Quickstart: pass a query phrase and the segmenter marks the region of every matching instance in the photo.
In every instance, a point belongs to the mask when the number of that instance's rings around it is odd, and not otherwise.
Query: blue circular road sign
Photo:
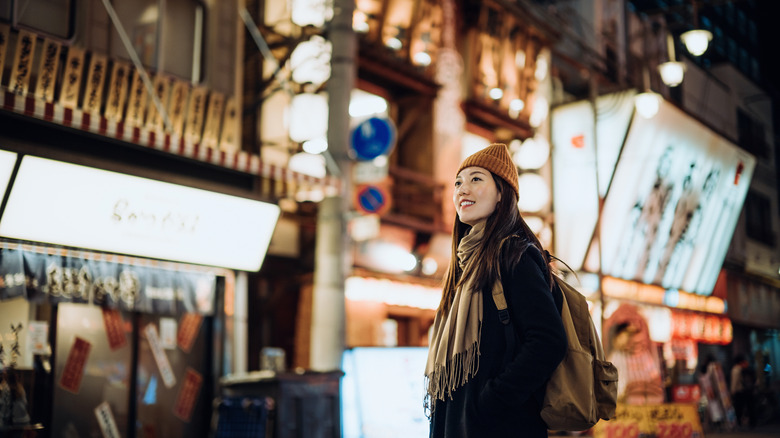
[[[374,185],[366,185],[358,188],[357,193],[356,205],[359,210],[369,214],[380,214],[385,211],[388,206],[388,195],[386,191],[379,187]]]
[[[392,121],[386,118],[376,117],[372,117],[357,125],[352,131],[351,136],[351,146],[358,160],[372,160],[376,157],[389,153],[396,141],[396,130]]]

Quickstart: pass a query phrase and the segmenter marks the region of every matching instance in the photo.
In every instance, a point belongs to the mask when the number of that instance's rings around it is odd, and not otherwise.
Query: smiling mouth
[[[475,203],[472,201],[463,201],[460,203],[460,207],[463,208],[474,205]]]

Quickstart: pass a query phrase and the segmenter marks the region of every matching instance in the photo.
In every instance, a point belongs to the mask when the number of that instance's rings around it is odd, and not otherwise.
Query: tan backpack
[[[563,301],[561,316],[567,338],[567,353],[548,381],[542,406],[541,416],[549,429],[561,431],[582,431],[592,427],[601,419],[609,420],[615,416],[617,392],[618,371],[612,363],[605,360],[604,351],[588,309],[587,301],[584,296],[558,276],[553,276],[562,293]],[[505,296],[493,297],[500,314],[508,315]],[[501,322],[507,325],[510,321],[508,317],[502,317]]]

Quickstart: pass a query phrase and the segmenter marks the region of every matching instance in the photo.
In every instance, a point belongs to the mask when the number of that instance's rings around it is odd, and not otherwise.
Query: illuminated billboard
[[[12,185],[0,225],[0,236],[15,239],[191,263],[241,270],[256,271],[260,269],[280,212],[279,206],[254,200],[32,156],[24,156]]]
[[[613,96],[600,99],[595,106],[599,115],[598,128],[595,132],[598,148],[594,148],[594,107],[586,101],[564,106],[554,110],[552,124],[556,226],[556,253],[574,268],[596,272],[600,260],[603,274],[706,295],[711,293],[733,234],[755,166],[755,158],[668,102],[663,102],[657,115],[649,120],[632,113],[632,99]],[[603,252],[599,259],[594,230],[598,214],[598,200],[595,183],[597,162],[600,194],[603,198],[601,247]]]

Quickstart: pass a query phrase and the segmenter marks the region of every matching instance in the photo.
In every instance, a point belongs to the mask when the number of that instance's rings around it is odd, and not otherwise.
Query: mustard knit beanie
[[[517,169],[511,158],[506,145],[499,143],[495,143],[490,145],[486,148],[475,153],[465,159],[456,172],[456,176],[465,168],[475,166],[484,168],[503,179],[513,188],[514,192],[515,198],[519,200],[518,185],[518,174]]]

